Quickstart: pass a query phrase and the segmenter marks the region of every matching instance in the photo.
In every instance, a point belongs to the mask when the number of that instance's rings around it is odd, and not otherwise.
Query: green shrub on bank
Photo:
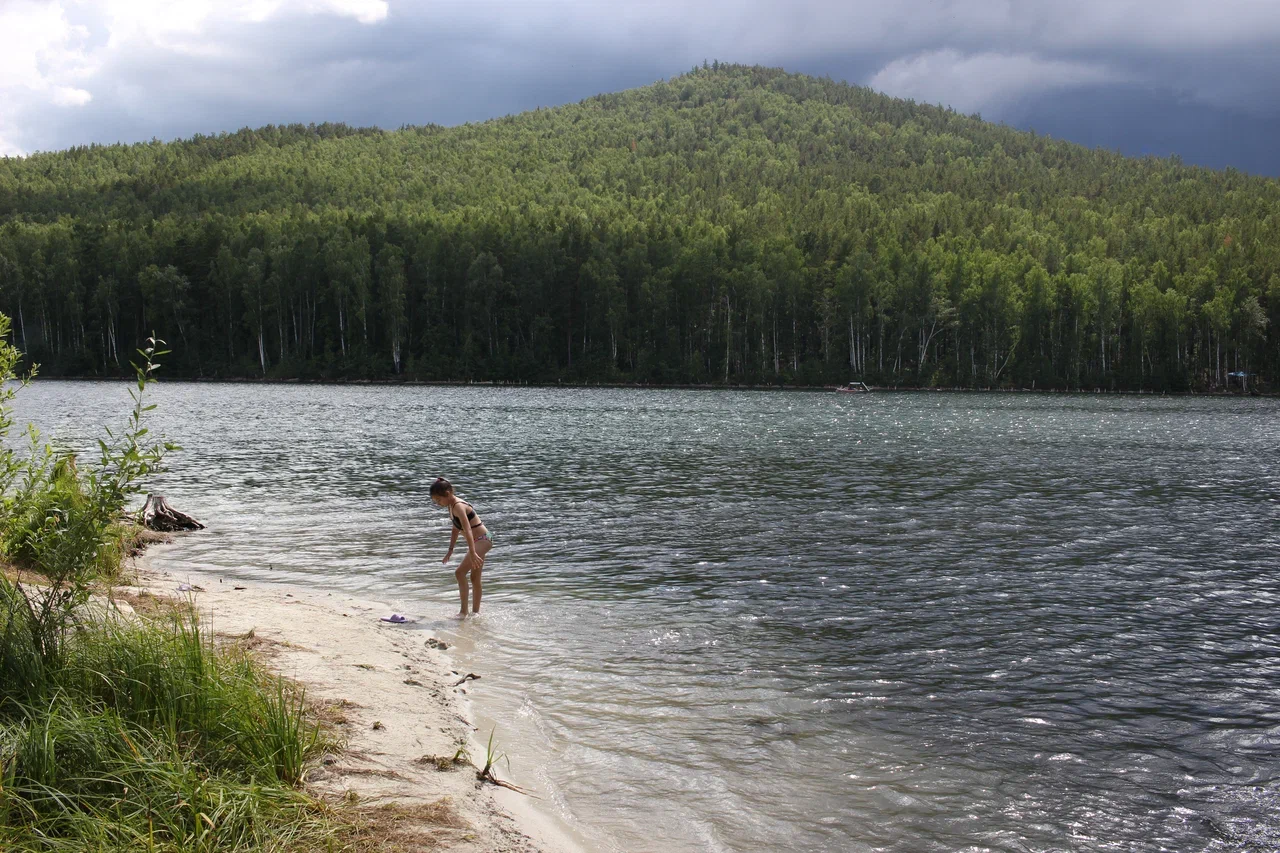
[[[9,330],[9,320],[0,314],[0,548],[0,557],[43,576],[41,584],[13,582],[6,598],[5,631],[0,634],[0,671],[22,658],[27,647],[37,656],[23,665],[32,667],[27,674],[41,684],[62,665],[67,635],[89,597],[90,583],[106,569],[115,570],[121,555],[121,531],[127,501],[140,491],[146,479],[161,470],[163,457],[174,445],[151,439],[142,419],[153,407],[143,400],[160,352],[153,338],[141,353],[143,364],[137,368],[137,388],[130,391],[135,404],[125,428],[98,442],[100,454],[97,463],[78,470],[74,456],[58,453],[31,427],[27,428],[28,448],[26,454],[16,452],[7,440],[13,425],[11,401],[26,381],[13,382],[20,353],[4,339]]]
[[[130,519],[119,514],[99,524],[90,524],[95,508],[76,467],[76,457],[71,454],[60,455],[48,448],[37,445],[28,460],[29,471],[25,473],[21,487],[10,496],[7,518],[0,533],[0,553],[15,566],[48,575],[57,571],[56,566],[72,561],[87,579],[115,577],[129,552],[137,527]],[[84,536],[76,545],[68,540],[68,524],[78,525]],[[50,559],[55,542],[65,554],[63,559]]]
[[[0,558],[40,576],[38,584],[0,574],[0,851],[182,851],[297,851],[342,849],[350,828],[323,805],[297,790],[308,758],[321,747],[318,729],[307,723],[301,693],[235,649],[216,649],[193,615],[181,610],[164,620],[128,619],[90,596],[90,582],[117,569],[124,551],[122,520],[127,502],[159,468],[169,445],[150,439],[142,417],[152,408],[143,401],[157,352],[154,340],[144,352],[128,427],[100,442],[98,462],[79,469],[73,456],[57,453],[30,428],[26,454],[17,453],[6,440],[13,425],[10,402],[25,383],[14,379],[19,354],[6,340],[9,320],[0,314]]]
[[[130,391],[135,404],[124,429],[114,432],[110,428],[99,442],[99,457],[96,463],[79,468],[75,454],[57,451],[32,426],[26,430],[27,448],[25,454],[16,453],[7,441],[13,425],[10,402],[24,382],[12,383],[19,354],[10,344],[0,342],[0,382],[6,383],[0,406],[0,556],[16,565],[43,574],[57,586],[80,586],[97,577],[112,577],[123,559],[128,529],[132,524],[125,511],[127,502],[142,490],[144,481],[161,471],[165,453],[176,448],[172,444],[152,439],[142,417],[155,407],[143,401],[155,367],[154,358],[164,355],[153,338],[142,352],[143,365],[137,369],[137,388]],[[0,316],[0,340],[8,333],[9,320]]]

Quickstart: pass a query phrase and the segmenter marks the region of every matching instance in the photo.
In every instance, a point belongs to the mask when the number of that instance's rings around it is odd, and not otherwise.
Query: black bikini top
[[[473,529],[480,526],[484,523],[479,521],[471,506],[459,500],[466,508],[466,515],[469,522],[474,522],[469,526]],[[450,513],[454,526],[461,531],[462,527],[461,522],[451,509]]]

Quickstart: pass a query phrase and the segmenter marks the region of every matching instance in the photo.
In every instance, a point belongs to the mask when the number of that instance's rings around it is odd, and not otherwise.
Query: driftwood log
[[[190,516],[173,508],[162,495],[148,494],[146,501],[140,512],[140,520],[142,525],[151,530],[167,532],[204,529],[205,526]]]

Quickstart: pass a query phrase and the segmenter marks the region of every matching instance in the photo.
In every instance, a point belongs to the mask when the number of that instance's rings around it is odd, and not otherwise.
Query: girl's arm
[[[442,561],[442,562],[447,564],[453,553],[458,535],[458,528],[451,523],[451,535],[448,551]],[[452,522],[452,509],[450,509],[451,522]]]

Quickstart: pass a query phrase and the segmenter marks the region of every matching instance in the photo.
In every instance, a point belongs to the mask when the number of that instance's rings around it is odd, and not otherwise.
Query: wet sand
[[[345,745],[308,770],[305,787],[317,796],[373,807],[394,805],[405,814],[427,815],[425,819],[402,821],[402,831],[420,834],[422,847],[463,853],[579,853],[580,848],[518,794],[477,781],[475,767],[450,761],[463,747],[474,763],[484,766],[485,744],[471,722],[467,694],[478,686],[456,667],[447,652],[435,647],[431,632],[379,621],[392,611],[382,605],[343,593],[328,593],[282,585],[251,583],[189,572],[167,563],[165,545],[155,545],[137,562],[137,586],[118,588],[125,597],[146,593],[169,598],[189,597],[206,628],[219,637],[248,641],[274,671],[305,686],[307,702],[316,704]]]

